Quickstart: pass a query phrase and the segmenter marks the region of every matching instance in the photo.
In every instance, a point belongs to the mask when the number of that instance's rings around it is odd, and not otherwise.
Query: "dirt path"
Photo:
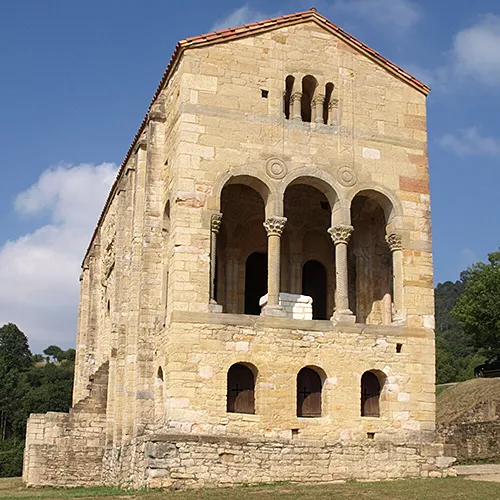
[[[485,464],[481,465],[476,465],[456,466],[457,475],[466,479],[484,481],[500,482],[500,464]]]

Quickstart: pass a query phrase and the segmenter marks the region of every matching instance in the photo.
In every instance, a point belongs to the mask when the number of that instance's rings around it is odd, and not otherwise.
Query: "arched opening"
[[[267,268],[267,253],[254,252],[247,259],[245,267],[245,306],[244,313],[251,315],[259,315],[261,311],[261,307],[259,303],[261,297],[267,293],[267,279],[268,275]]]
[[[281,255],[282,262],[286,262],[286,266],[282,266],[282,291],[294,294],[300,294],[312,297],[313,301],[313,319],[325,319],[331,316],[334,306],[335,278],[335,254],[333,244],[327,231],[331,224],[331,206],[329,200],[335,198],[332,192],[328,197],[318,188],[309,184],[309,180],[300,178],[287,187],[284,196],[284,215],[288,219],[282,236]]]
[[[221,211],[223,215],[219,233],[217,239],[217,247],[216,282],[215,295],[218,304],[223,307],[224,312],[236,314],[260,314],[259,298],[267,292],[267,235],[263,225],[265,218],[265,206],[263,197],[252,187],[246,184],[229,184],[224,187],[221,194]],[[247,312],[250,303],[253,308],[253,312]],[[250,258],[254,252],[261,255]],[[259,297],[255,297],[259,292],[263,292]],[[265,281],[265,287],[261,286]]]
[[[157,370],[155,379],[154,388],[155,399],[154,400],[154,413],[155,423],[159,428],[163,425],[166,413],[165,409],[164,392],[164,375],[163,370],[160,365]]]
[[[330,104],[334,87],[333,83],[327,83],[325,87],[325,99],[323,105],[323,120],[324,124],[328,124],[329,122],[329,118]]]
[[[320,417],[322,412],[322,380],[318,372],[314,368],[306,367],[300,370],[297,376],[297,417]]]
[[[362,375],[361,382],[361,417],[380,417],[380,400],[381,394],[385,380],[385,376],[382,372],[378,375],[372,371],[367,371]]]
[[[284,105],[284,112],[286,119],[291,119],[291,96],[292,96],[295,79],[292,75],[287,75],[285,82]]]
[[[302,83],[301,111],[302,121],[307,122],[312,122],[312,101],[317,85],[317,81],[312,75],[308,75],[303,78]]]
[[[354,229],[348,248],[349,272],[349,303],[358,323],[381,325],[392,324],[392,295],[393,279],[392,256],[385,238],[386,232],[386,211],[377,198],[369,190],[355,196],[351,205],[351,223]]]
[[[231,366],[228,372],[227,379],[227,412],[234,413],[238,413],[255,414],[255,376],[253,371],[246,365],[238,363]]]
[[[315,260],[310,260],[305,263],[303,267],[302,278],[302,294],[308,296],[312,297],[313,301],[312,305],[313,309],[313,319],[322,320],[327,319],[327,276],[325,268],[321,263]]]
[[[168,200],[165,205],[163,216],[162,231],[162,248],[163,267],[162,284],[162,296],[161,298],[164,309],[166,310],[167,305],[168,285],[168,247],[170,231],[170,201]]]

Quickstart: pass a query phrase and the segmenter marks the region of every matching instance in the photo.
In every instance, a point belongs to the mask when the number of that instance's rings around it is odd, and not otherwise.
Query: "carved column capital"
[[[329,103],[328,106],[329,109],[331,110],[337,108],[339,104],[339,99],[334,99],[332,98]]]
[[[299,101],[300,103],[302,96],[302,92],[296,92],[292,93],[290,98],[292,103]]]
[[[263,224],[267,232],[267,236],[278,236],[280,237],[287,221],[287,217],[281,217],[275,216],[267,219]]]
[[[315,106],[321,106],[324,104],[325,98],[326,98],[324,94],[318,93],[320,94],[315,94],[315,95],[312,101],[312,105]]]
[[[347,244],[354,230],[353,226],[347,225],[340,225],[328,229],[328,233],[329,233],[335,246],[342,243]]]
[[[211,231],[216,234],[218,234],[220,229],[222,218],[222,213],[216,213],[211,215]]]
[[[391,233],[385,237],[387,243],[391,252],[402,250],[402,235],[395,233]]]

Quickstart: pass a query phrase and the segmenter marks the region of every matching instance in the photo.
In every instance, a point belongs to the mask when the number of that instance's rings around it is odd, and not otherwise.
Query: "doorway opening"
[[[313,301],[312,305],[313,309],[313,319],[322,320],[327,320],[327,276],[325,268],[321,263],[315,260],[310,260],[304,264],[302,276],[302,294],[312,297]]]
[[[260,298],[267,293],[267,279],[268,275],[267,266],[267,253],[253,252],[247,259],[245,269],[245,304],[244,313],[250,315],[260,315],[261,309],[259,302]]]

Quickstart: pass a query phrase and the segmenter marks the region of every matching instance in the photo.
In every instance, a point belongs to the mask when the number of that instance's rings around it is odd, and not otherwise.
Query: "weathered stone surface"
[[[126,486],[198,487],[272,481],[322,481],[447,475],[450,461],[435,440],[433,286],[425,95],[314,21],[293,23],[226,42],[188,47],[165,81],[119,175],[82,266],[73,409],[67,414],[31,415],[28,425],[23,479],[30,485],[116,484]],[[228,371],[236,363],[248,368],[254,377],[253,413],[228,412]],[[320,377],[320,407],[316,416],[298,417],[298,373],[307,366]],[[369,370],[379,379],[379,416],[361,416],[362,375]],[[262,315],[249,314],[247,279],[265,274],[264,290],[256,289],[257,300],[268,292],[270,301]],[[349,237],[330,239],[328,228],[349,228]],[[256,271],[246,267],[252,253],[268,266]],[[306,264],[313,262],[312,272],[308,279]]]

